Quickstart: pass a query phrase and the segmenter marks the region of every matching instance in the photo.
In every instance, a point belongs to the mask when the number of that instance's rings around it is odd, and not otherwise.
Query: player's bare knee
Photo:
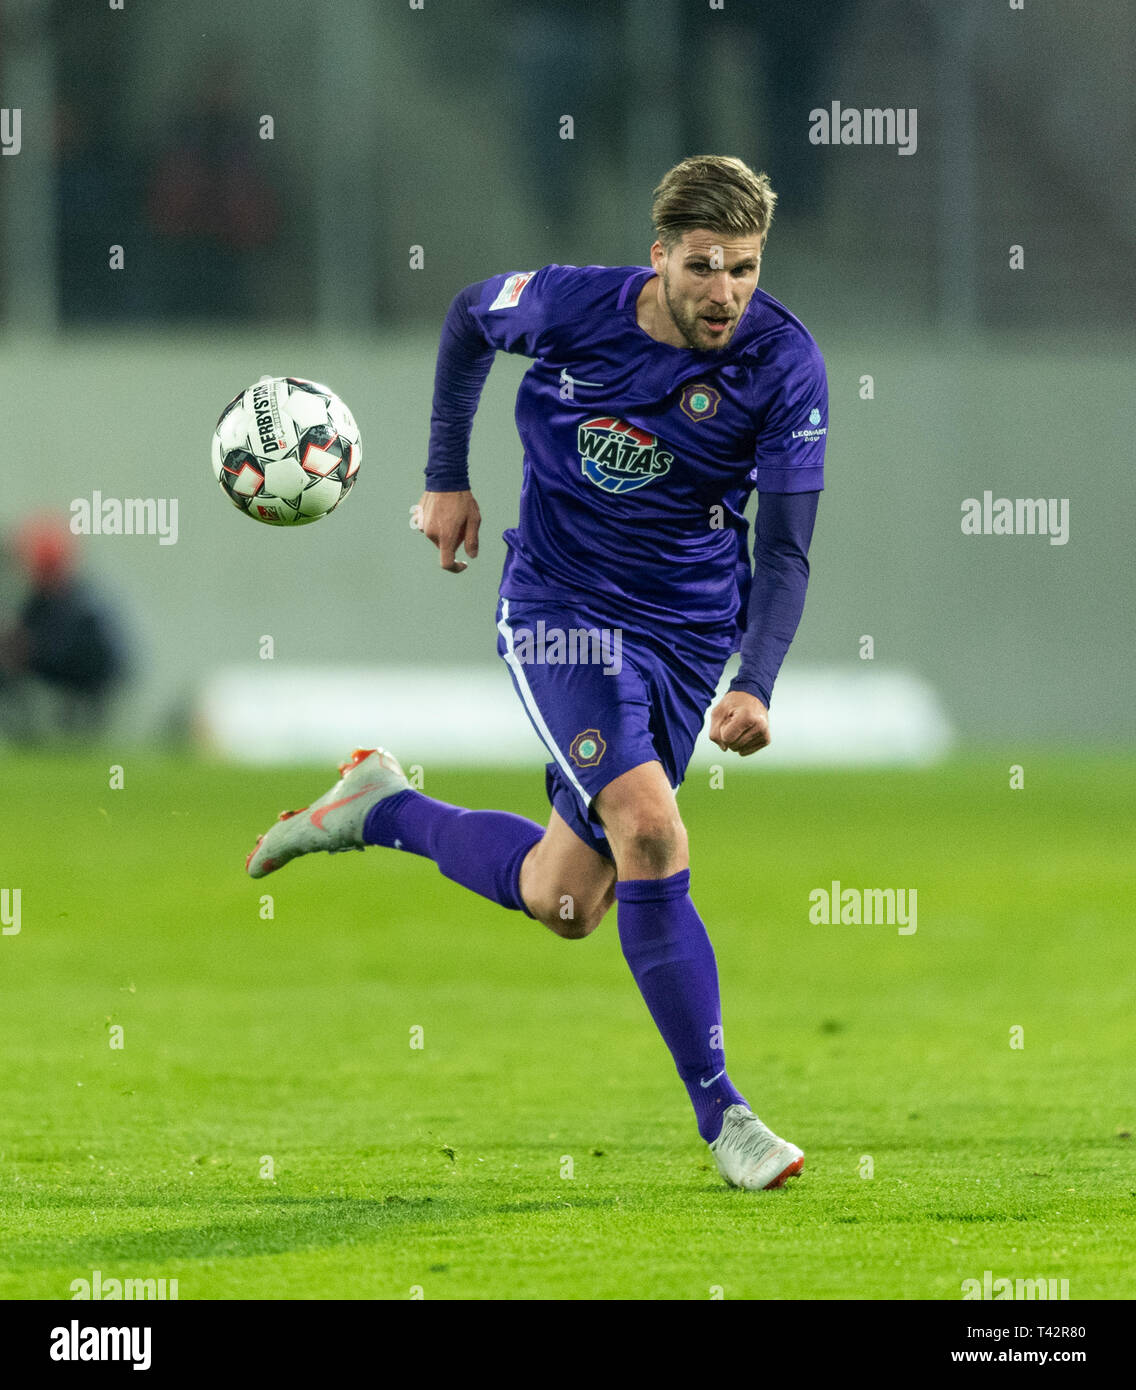
[[[563,940],[580,940],[589,936],[594,929],[594,925],[584,921],[569,921],[550,924],[550,928]]]
[[[563,939],[574,940],[586,938],[596,929],[609,909],[613,900],[613,890],[609,888],[602,893],[582,900],[569,893],[562,894],[554,901],[542,905],[542,910],[535,914],[542,923]]]
[[[646,871],[654,875],[662,876],[678,861],[685,857],[688,849],[685,829],[678,818],[649,816],[636,819],[619,837],[616,856],[625,863],[634,865],[637,873]]]
[[[577,940],[586,938],[598,923],[583,917],[562,918],[558,916],[549,916],[542,919],[546,927],[559,937],[566,940]]]

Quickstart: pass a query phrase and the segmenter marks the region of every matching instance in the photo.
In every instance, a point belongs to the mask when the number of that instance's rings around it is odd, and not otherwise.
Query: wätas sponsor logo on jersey
[[[584,477],[608,493],[623,493],[640,488],[668,472],[674,460],[674,455],[661,449],[656,436],[613,417],[597,417],[581,424],[578,431],[578,446]]]

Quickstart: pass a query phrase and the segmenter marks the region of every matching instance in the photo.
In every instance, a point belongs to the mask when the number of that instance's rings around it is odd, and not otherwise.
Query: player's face
[[[709,231],[696,230],[685,233],[679,243],[668,254],[657,241],[652,248],[652,266],[660,277],[664,304],[680,336],[690,348],[702,351],[723,349],[729,342],[758,282],[762,244],[759,237],[724,240]]]

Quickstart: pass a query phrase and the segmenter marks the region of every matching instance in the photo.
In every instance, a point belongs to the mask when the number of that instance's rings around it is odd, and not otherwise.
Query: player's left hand
[[[724,751],[733,751],[742,756],[747,756],[769,745],[771,738],[767,708],[758,698],[744,691],[729,691],[712,711],[709,738]]]

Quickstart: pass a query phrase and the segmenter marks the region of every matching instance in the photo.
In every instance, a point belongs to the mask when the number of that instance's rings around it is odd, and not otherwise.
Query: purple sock
[[[623,952],[655,1023],[671,1053],[694,1107],[700,1136],[709,1143],[718,1137],[726,1108],[747,1102],[730,1082],[725,1069],[716,960],[707,932],[689,896],[690,870],[685,870],[661,880],[626,880],[617,882],[618,930]]]
[[[519,889],[520,868],[529,850],[545,833],[538,823],[512,813],[465,809],[430,798],[410,788],[378,802],[367,815],[363,832],[364,843],[409,851],[433,860],[443,875],[509,909],[526,911]]]

